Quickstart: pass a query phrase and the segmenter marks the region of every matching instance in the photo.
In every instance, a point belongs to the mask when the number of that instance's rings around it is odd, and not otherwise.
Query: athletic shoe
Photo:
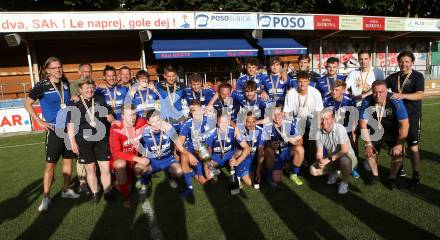
[[[112,194],[111,190],[108,192],[104,193],[104,200],[108,203],[113,202],[114,200],[114,198]]]
[[[67,189],[66,191],[62,191],[61,193],[61,197],[64,198],[70,198],[75,199],[80,197],[80,194],[75,193],[72,189]]]
[[[412,177],[410,181],[410,183],[412,186],[416,186],[420,184],[420,178],[416,177]]]
[[[47,211],[49,206],[51,203],[50,199],[47,197],[43,197],[43,199],[39,207],[38,206],[38,210],[39,212],[46,211]]]
[[[406,176],[406,174],[404,170],[404,168],[402,165],[399,170],[397,175],[402,177],[405,176]]]
[[[82,184],[84,185],[80,185],[78,191],[80,194],[89,194],[90,192],[88,188],[87,184]]]
[[[393,190],[397,188],[397,186],[396,179],[392,178],[389,178],[387,182],[387,185],[390,190]]]
[[[98,193],[94,193],[94,195],[93,193],[90,199],[90,203],[93,204],[98,204],[99,200],[99,196]]]
[[[187,199],[194,198],[194,194],[193,189],[186,188],[180,195],[182,198]]]
[[[349,187],[348,183],[347,183],[343,181],[342,180],[339,184],[338,189],[338,194],[344,194],[348,193],[349,189]]]
[[[332,185],[330,184],[335,184],[337,181],[338,174],[339,173],[335,172],[334,173],[329,175],[327,180],[327,184]]]
[[[371,174],[372,175],[369,175],[365,183],[367,185],[373,185],[377,183],[379,181],[379,177],[377,176],[375,176]]]
[[[360,178],[360,176],[359,172],[355,169],[353,169],[351,173],[351,176],[355,178]]]
[[[176,189],[178,186],[177,182],[173,179],[169,178],[171,179],[167,179],[169,180],[169,184],[171,188]]]
[[[303,182],[299,177],[297,174],[290,174],[289,179],[295,183],[297,185],[302,185],[303,183]]]

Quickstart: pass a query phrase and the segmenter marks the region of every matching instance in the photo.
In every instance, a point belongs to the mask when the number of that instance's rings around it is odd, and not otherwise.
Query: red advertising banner
[[[385,18],[381,17],[363,17],[363,30],[368,31],[384,31],[385,29]]]
[[[326,16],[322,15],[315,15],[314,18],[314,29],[319,30],[339,30],[339,16],[335,16],[329,15]]]
[[[35,121],[32,117],[32,121],[33,131],[38,131],[45,130],[37,123],[39,122]],[[41,119],[43,119],[41,108],[39,105],[34,105],[33,108],[36,114],[40,116]]]

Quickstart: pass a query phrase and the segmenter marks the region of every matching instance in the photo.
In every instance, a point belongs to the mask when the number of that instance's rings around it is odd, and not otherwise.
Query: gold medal
[[[407,75],[402,84],[402,86],[400,86],[400,74],[398,74],[398,85],[397,83],[398,91],[401,95],[402,94],[404,86],[406,85],[408,80],[412,73],[412,69]]]
[[[378,123],[378,128],[381,129],[382,127],[382,123],[381,123],[385,112],[386,115],[385,109],[386,103],[386,99],[383,104],[382,105],[381,107],[379,104],[377,104],[375,105],[377,117]]]
[[[60,99],[60,107],[61,109],[65,109],[67,107],[65,103],[64,102],[64,86],[61,80],[60,81],[61,94],[60,92],[57,88],[55,84],[51,81],[49,79],[49,81],[55,90],[58,95],[59,95]]]
[[[61,109],[64,109],[68,106],[64,103],[61,103],[60,106]]]
[[[81,101],[83,105],[86,109],[86,114],[89,116],[90,120],[90,126],[95,127],[96,127],[96,124],[94,116],[94,99],[92,96],[91,105],[91,112],[90,109],[87,105],[83,97],[81,96],[80,95]]]
[[[155,154],[157,158],[160,158],[162,155],[162,144],[163,136],[163,132],[164,131],[160,130],[160,137],[159,144],[156,143],[156,140],[152,130],[151,129],[150,127],[150,134],[152,138],[153,144],[155,148]]]

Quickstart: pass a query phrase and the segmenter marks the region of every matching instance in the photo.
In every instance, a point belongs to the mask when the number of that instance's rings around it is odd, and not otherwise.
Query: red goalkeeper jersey
[[[133,128],[125,129],[123,125],[123,120],[119,126],[112,125],[110,129],[110,135],[109,139],[111,155],[111,161],[119,159],[129,161],[133,161],[133,158],[139,154],[137,150],[139,145],[139,141],[142,135],[143,130],[147,124],[147,119],[138,117],[133,130]]]

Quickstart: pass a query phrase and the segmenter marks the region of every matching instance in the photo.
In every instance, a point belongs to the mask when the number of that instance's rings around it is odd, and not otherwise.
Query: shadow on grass
[[[266,185],[261,189],[262,194],[271,205],[273,209],[295,235],[296,238],[301,239],[346,239],[336,229],[327,222],[307,204],[286,185],[282,182],[280,182],[277,187],[270,187]]]
[[[350,213],[368,226],[382,238],[387,239],[436,239],[436,236],[429,232],[405,220],[371,204],[364,199],[350,192],[344,195],[338,195],[335,188],[330,186],[324,187],[325,183],[322,178],[308,178],[310,189],[331,200],[348,210]]]
[[[164,239],[188,239],[186,224],[186,219],[184,205],[183,201],[179,194],[183,190],[180,188],[176,189],[172,189],[169,185],[168,181],[165,177],[165,180],[156,185],[154,190],[153,207],[155,213],[156,219],[162,233]],[[182,187],[183,183],[179,181],[179,186]]]
[[[203,186],[207,197],[212,206],[215,211],[218,221],[226,239],[264,239],[264,236],[258,225],[254,220],[241,200],[239,196],[233,196],[228,193],[227,188],[228,178],[223,174],[221,174],[216,184],[209,183]]]
[[[144,224],[137,224],[136,228],[132,228],[132,226],[136,216],[136,212],[138,209],[140,204],[139,199],[132,197],[132,205],[128,210],[121,205],[123,200],[118,191],[114,190],[115,201],[111,203],[105,203],[106,205],[101,215],[97,221],[91,234],[89,239],[133,239],[138,238],[140,234],[143,235],[143,239],[148,238],[149,230],[145,220],[144,218]],[[100,201],[105,201],[102,197]]]
[[[31,183],[23,189],[21,191],[18,195],[7,199],[0,203],[0,225],[6,220],[10,221],[16,218],[24,212],[38,199],[39,199],[43,180],[41,178]]]
[[[397,180],[399,189],[406,192],[411,195],[435,206],[440,207],[440,190],[436,189],[435,189],[424,184],[423,183],[423,178],[421,179],[422,183],[416,186],[414,186],[410,185],[410,178],[406,177],[398,177]],[[379,166],[379,171],[382,172],[387,172],[388,174],[388,169],[384,168],[383,166]],[[388,176],[386,175],[381,175],[384,176]]]
[[[440,163],[440,156],[439,154],[424,150],[419,148],[420,156],[421,160],[429,160],[435,162]]]
[[[50,199],[52,203],[49,207],[48,211],[40,213],[34,221],[17,239],[49,239],[58,228],[70,211],[74,206],[81,205],[89,199],[84,197],[77,199],[61,199],[61,191],[60,191]],[[71,188],[76,190],[78,182],[77,178],[73,178],[70,182],[75,183]],[[31,209],[31,211],[37,211],[37,209]]]

